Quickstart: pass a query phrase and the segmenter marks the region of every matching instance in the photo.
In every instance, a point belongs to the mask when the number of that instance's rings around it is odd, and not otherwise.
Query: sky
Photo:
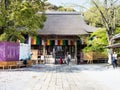
[[[60,6],[68,7],[72,7],[78,11],[80,11],[84,9],[89,7],[89,0],[49,0],[46,2],[49,2],[55,5]],[[85,8],[81,8],[81,6],[83,7]]]

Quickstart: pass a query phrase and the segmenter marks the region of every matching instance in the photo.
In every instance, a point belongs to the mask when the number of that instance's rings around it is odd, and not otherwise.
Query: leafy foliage
[[[93,51],[97,52],[106,53],[105,45],[106,47],[108,43],[107,42],[106,32],[105,29],[99,28],[101,29],[99,29],[91,34],[88,38],[88,42],[87,47],[84,48],[84,52],[89,52]]]
[[[117,8],[115,9],[117,9],[116,12],[116,27],[120,27],[120,5],[115,7]]]
[[[44,23],[46,19],[43,8],[43,6],[45,1],[35,0],[34,1],[32,0],[27,1],[29,0],[1,0],[0,7],[0,24],[1,32],[3,29],[3,33],[0,33],[6,36],[5,37],[3,40],[12,41],[17,41],[17,39],[21,40],[22,39],[23,41],[25,33],[26,34],[31,35],[32,35],[32,36],[37,34],[37,30],[40,28],[43,28],[44,24]],[[44,13],[39,14],[37,13],[39,12],[43,12]]]
[[[102,18],[104,25],[104,26],[106,29],[106,34],[109,46],[110,45],[114,42],[112,42],[112,38],[115,33],[116,27],[116,20],[117,22],[116,18],[117,16],[120,17],[116,14],[118,13],[116,12],[120,6],[118,6],[120,5],[116,3],[120,1],[118,0],[103,0],[102,4],[103,3],[103,5],[101,4],[99,4],[96,2],[101,0],[91,0],[91,1],[95,6],[99,12]],[[103,10],[99,7],[103,7],[104,9],[104,11],[101,11]]]
[[[75,10],[73,8],[69,7],[66,8],[62,6],[60,6],[59,8],[58,6],[58,11],[63,11],[70,12],[74,12]]]
[[[90,25],[98,27],[103,27],[104,25],[103,20],[102,22],[102,18],[99,12],[96,7],[92,6],[92,7],[84,12],[85,21]],[[116,8],[116,9],[115,13],[116,12],[115,17],[116,19],[115,18],[116,22],[117,23],[115,23],[117,27],[120,27],[120,10],[119,6],[114,7]],[[100,8],[102,12],[105,12],[105,10],[103,6],[100,6],[102,7],[98,7]],[[110,17],[110,11],[108,8],[108,17]]]
[[[90,25],[98,27],[102,27],[103,25],[101,16],[97,9],[94,7],[92,7],[85,12],[84,13],[85,21]]]
[[[74,12],[75,10],[73,8],[69,7],[57,6],[47,2],[46,4],[45,2],[45,7],[44,8],[45,10],[58,11],[63,11],[68,12],[66,11],[70,12]]]

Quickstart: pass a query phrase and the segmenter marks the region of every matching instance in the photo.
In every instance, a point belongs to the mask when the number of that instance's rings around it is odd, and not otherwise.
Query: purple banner
[[[0,42],[0,61],[18,61],[19,59],[19,43],[9,42]]]
[[[5,43],[4,42],[0,42],[0,61],[4,61],[5,59]]]

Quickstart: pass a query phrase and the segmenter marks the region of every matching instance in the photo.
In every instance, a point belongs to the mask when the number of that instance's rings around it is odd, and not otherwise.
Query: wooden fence
[[[107,55],[102,54],[99,52],[87,52],[89,53],[84,53],[83,59],[87,61],[87,63],[93,63],[93,60],[99,61],[100,60],[106,60],[107,59]]]

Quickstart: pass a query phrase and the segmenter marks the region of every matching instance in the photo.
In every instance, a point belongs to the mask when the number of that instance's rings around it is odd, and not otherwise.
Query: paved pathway
[[[43,72],[37,77],[35,79],[31,79],[29,83],[27,83],[26,88],[25,86],[24,90],[108,90],[108,88],[106,87],[100,87],[104,85],[102,85],[97,82],[94,82],[96,81],[90,79],[89,77],[88,79],[88,75],[84,74],[81,70],[73,66],[69,65],[70,66],[66,65],[52,65],[54,66],[50,66],[44,67]]]
[[[106,65],[99,65],[101,64],[96,65],[92,64],[84,65],[65,65],[67,64],[59,65],[55,65],[51,64],[53,65],[35,65],[31,67],[27,68],[14,69],[10,70],[4,70],[6,71],[0,70],[0,90],[119,90],[120,76],[119,78],[120,73],[120,69],[119,68],[115,70],[110,66],[108,70],[105,66]]]

